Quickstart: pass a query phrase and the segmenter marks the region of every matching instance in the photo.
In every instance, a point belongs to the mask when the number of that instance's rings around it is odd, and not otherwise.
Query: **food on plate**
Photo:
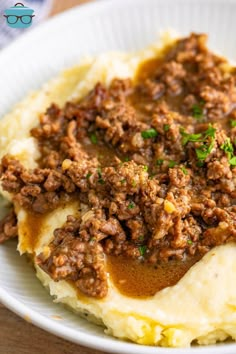
[[[13,208],[0,225],[0,242],[18,235],[18,251],[32,257],[38,277],[56,301],[70,306],[73,310],[106,327],[106,333],[142,344],[178,347],[187,346],[194,342],[200,344],[210,344],[230,338],[236,339],[236,289],[234,275],[236,271],[236,193],[235,189],[236,177],[236,70],[227,60],[211,52],[206,45],[207,35],[192,34],[184,39],[166,39],[162,47],[154,46],[134,54],[111,53],[85,60],[28,97],[0,122],[1,187],[3,196],[13,204]]]

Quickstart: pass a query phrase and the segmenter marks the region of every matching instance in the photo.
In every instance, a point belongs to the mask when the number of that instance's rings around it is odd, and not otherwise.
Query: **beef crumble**
[[[37,139],[41,155],[38,168],[32,171],[27,170],[11,156],[6,156],[2,159],[0,172],[3,189],[14,195],[14,201],[24,208],[42,214],[54,209],[63,201],[68,201],[76,196],[81,204],[80,217],[69,216],[65,226],[54,231],[54,239],[49,246],[49,253],[40,255],[37,262],[56,281],[63,279],[74,281],[77,287],[86,295],[101,298],[105,296],[108,290],[104,255],[127,257],[154,264],[194,257],[198,259],[213,247],[236,239],[236,170],[235,141],[236,113],[236,70],[230,67],[226,61],[210,52],[206,46],[206,36],[193,34],[187,38],[179,40],[164,51],[162,57],[143,63],[134,81],[114,79],[108,88],[99,83],[81,102],[68,102],[62,109],[54,104],[41,116],[39,125],[31,131],[32,136]]]
[[[17,219],[15,214],[13,210],[10,210],[8,214],[0,221],[0,244],[11,238],[13,238],[17,237],[18,233],[17,232]]]

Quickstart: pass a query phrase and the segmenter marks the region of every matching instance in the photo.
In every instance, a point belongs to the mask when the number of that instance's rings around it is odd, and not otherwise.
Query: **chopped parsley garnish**
[[[161,166],[163,164],[164,160],[162,159],[157,159],[156,164],[156,165]]]
[[[170,125],[168,124],[164,124],[164,127],[163,128],[165,132],[169,131],[170,127]]]
[[[187,243],[190,245],[193,244],[193,241],[189,239],[188,241],[187,239]]]
[[[128,206],[128,209],[133,209],[135,206],[136,205],[132,202],[130,202]]]
[[[205,160],[208,155],[209,155],[212,150],[214,146],[214,141],[213,139],[209,146],[208,145],[203,143],[200,147],[195,149],[198,160]]]
[[[90,139],[93,144],[97,144],[98,140],[97,137],[95,133],[93,133],[90,135]]]
[[[206,159],[206,158],[211,152],[214,146],[214,142],[216,129],[210,124],[209,124],[207,129],[204,134],[204,138],[203,143],[199,148],[196,148],[196,153],[198,160],[202,161]],[[209,136],[210,138],[210,144],[207,143],[206,140]]]
[[[197,161],[196,165],[199,167],[203,167],[204,165],[204,161]]]
[[[146,130],[142,132],[141,133],[141,137],[142,135],[143,139],[148,139],[156,137],[158,134],[158,132],[153,128],[149,128],[151,129]]]
[[[143,241],[144,239],[144,235],[140,235],[138,239],[139,241]]]
[[[227,137],[225,141],[220,147],[227,155],[228,159],[231,159],[233,155],[234,151],[234,149],[229,137]]]
[[[102,177],[102,175],[101,168],[98,168],[97,171],[99,179],[98,178],[98,183],[102,184],[106,183],[105,182]]]
[[[172,168],[177,165],[177,162],[176,162],[172,160],[168,162],[170,163],[169,164],[168,167],[171,168]]]
[[[134,179],[132,182],[132,187],[136,187],[137,185],[136,181]]]
[[[86,175],[86,179],[89,179],[92,174],[93,173],[89,173]]]
[[[188,175],[188,170],[184,167],[181,168],[181,169],[184,174],[187,175]]]
[[[179,130],[183,137],[182,143],[185,145],[189,142],[202,142],[202,145],[195,149],[197,157],[199,161],[205,160],[212,150],[214,146],[214,142],[216,129],[210,124],[209,124],[208,128],[204,133],[194,134],[190,134],[186,133],[183,129]],[[207,139],[209,136],[210,140],[210,144]]]
[[[146,173],[148,171],[148,167],[149,166],[145,165],[144,164],[143,169]]]
[[[230,165],[235,166],[236,166],[236,156],[232,157],[229,161]]]
[[[205,138],[208,137],[216,138],[215,137],[215,135],[216,129],[214,128],[213,127],[210,123],[208,127],[209,128],[205,131],[204,136],[205,134]]]
[[[229,164],[233,166],[236,166],[236,156],[234,156],[234,148],[231,142],[229,137],[227,138],[226,138],[225,142],[219,147],[226,153],[229,160]]]
[[[231,127],[236,127],[236,120],[231,119],[230,122]]]
[[[203,101],[202,101],[198,104],[194,104],[192,107],[192,114],[194,118],[199,119],[203,118],[203,106],[205,102]]]
[[[199,142],[203,141],[208,137],[210,137],[215,138],[215,134],[216,130],[217,129],[213,128],[211,124],[209,124],[208,129],[202,134],[203,133],[193,134],[189,134],[185,132],[183,128],[179,130],[181,131],[180,132],[183,137],[182,141],[183,145],[185,145],[189,142]]]
[[[123,179],[120,181],[122,185],[123,184],[126,182],[126,179]]]
[[[197,134],[190,134],[186,133],[182,128],[180,131],[180,132],[183,137],[182,142],[183,145],[185,145],[189,142],[196,142],[201,141],[202,138],[202,134],[201,133]]]
[[[148,247],[144,245],[142,246],[141,246],[138,248],[141,256],[144,256],[146,252],[147,248]]]
[[[126,162],[130,161],[130,158],[129,157],[125,157],[124,160]]]

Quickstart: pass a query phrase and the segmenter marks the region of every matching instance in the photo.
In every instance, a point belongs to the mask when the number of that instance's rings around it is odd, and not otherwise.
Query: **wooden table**
[[[0,353],[3,354],[103,354],[99,351],[85,348],[66,341],[48,333],[26,322],[22,319],[11,312],[0,304]]]
[[[93,350],[82,347],[61,339],[42,330],[28,323],[10,311],[0,304],[0,354],[103,354],[99,351]],[[89,0],[54,0],[54,5],[52,9],[51,16],[68,8],[87,2]]]
[[[55,15],[56,14],[72,7],[77,6],[81,4],[85,3],[92,0],[54,0],[54,4],[52,8],[51,15]]]

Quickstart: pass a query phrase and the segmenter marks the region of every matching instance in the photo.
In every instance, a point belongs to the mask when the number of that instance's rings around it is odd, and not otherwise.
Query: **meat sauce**
[[[199,254],[183,260],[171,260],[168,262],[162,261],[154,265],[138,259],[127,258],[123,256],[107,256],[107,268],[112,281],[118,290],[124,295],[136,298],[143,298],[156,295],[155,294],[159,291],[167,287],[176,285],[178,282],[193,265],[202,258]],[[138,85],[156,72],[158,66],[163,65],[164,55],[168,50],[167,48],[163,54],[163,59],[159,58],[151,59],[144,62],[139,67],[135,80]],[[139,119],[147,122],[147,116],[145,108],[149,102],[138,90],[130,98],[131,103],[139,112]],[[168,103],[172,109],[180,110],[184,95],[179,95],[168,99]]]
[[[82,207],[78,215],[69,215],[64,225],[54,231],[54,238],[50,245],[48,258],[39,256],[38,263],[55,281],[66,280],[74,283],[79,292],[91,297],[104,298],[108,291],[107,267],[110,276],[118,290],[127,296],[138,297],[152,296],[161,289],[176,284],[191,267],[215,246],[235,241],[236,231],[236,74],[226,61],[208,50],[205,35],[193,34],[177,41],[163,51],[158,58],[147,61],[141,65],[135,79],[114,79],[107,88],[99,82],[90,93],[79,102],[67,102],[63,108],[52,104],[40,118],[39,124],[31,131],[31,135],[36,139],[42,156],[37,169],[29,171],[17,160],[9,156],[2,158],[0,171],[3,189],[13,194],[15,203],[36,215],[29,220],[31,237],[36,239],[40,227],[40,216],[58,208],[62,202],[76,198]]]

